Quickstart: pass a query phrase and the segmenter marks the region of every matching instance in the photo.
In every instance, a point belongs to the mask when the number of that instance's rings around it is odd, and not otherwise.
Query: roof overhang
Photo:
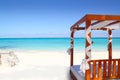
[[[87,21],[91,21],[91,25],[90,25],[92,30],[96,30],[100,29],[98,30],[107,29],[116,29],[120,28],[120,15],[98,15],[88,14],[86,15],[81,19],[75,23],[75,24],[71,26],[71,29],[75,29],[80,30],[78,29],[83,30],[86,28],[84,27],[78,27],[80,26]]]

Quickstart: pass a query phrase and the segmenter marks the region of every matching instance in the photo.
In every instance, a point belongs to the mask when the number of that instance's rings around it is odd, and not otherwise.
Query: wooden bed
[[[114,59],[110,60],[91,60],[89,63],[90,69],[88,70],[87,71],[88,74],[87,74],[88,79],[91,80],[100,80],[115,79],[120,79],[120,59]],[[80,65],[74,65],[72,66],[71,66],[70,70],[70,74],[73,79],[74,80],[85,80],[85,77],[86,75],[82,75],[79,73],[80,69]]]
[[[120,80],[120,58],[116,59],[113,59],[112,56],[112,30],[119,29],[120,27],[120,15],[101,15],[89,14],[87,15],[86,15],[72,26],[71,25],[70,31],[71,29],[71,39],[70,44],[71,44],[69,49],[68,52],[70,55],[70,74],[72,79],[75,80]],[[92,44],[91,35],[91,31],[94,30],[101,30],[108,31],[108,59],[95,60],[91,60],[91,54],[92,56],[91,51],[92,51],[91,47],[93,43]],[[73,64],[74,60],[73,62],[74,54],[74,33],[80,30],[85,30],[86,33],[85,38],[86,42],[85,43],[85,59],[89,67],[88,70],[86,67],[85,72],[84,74],[80,74],[79,72],[81,71],[80,68],[81,65],[75,65]],[[81,27],[82,23],[83,25],[85,22],[85,26]]]

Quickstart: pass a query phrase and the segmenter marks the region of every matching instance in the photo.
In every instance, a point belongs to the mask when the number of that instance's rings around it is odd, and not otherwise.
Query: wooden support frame
[[[89,20],[96,20],[100,21],[105,20],[113,20],[120,21],[120,15],[100,15],[92,14],[88,14],[86,15],[74,24],[71,26],[71,29],[75,28],[75,26],[80,25],[86,21]]]
[[[91,28],[90,29],[91,22],[92,21],[88,20],[86,22],[86,43],[85,47],[86,51],[85,50],[86,54],[85,52],[86,56],[85,54],[85,59],[89,59],[90,57],[91,56],[91,48],[87,51],[87,49],[90,45],[91,46],[91,42],[88,41],[91,41]],[[89,75],[84,77],[86,78],[84,79],[89,80],[90,76],[89,74],[90,74],[89,70],[86,70],[85,75]],[[87,32],[87,30],[90,30],[90,31]],[[89,53],[90,53],[90,54],[87,54]],[[90,55],[89,57],[88,55]]]
[[[91,52],[91,48],[90,48],[86,51],[85,52],[86,56],[85,54],[85,58],[88,62],[90,62],[88,61],[93,62],[94,66],[92,67],[94,68],[93,71],[95,74],[93,74],[93,78],[90,77],[91,73],[90,71],[91,67],[85,71],[85,80],[106,80],[108,78],[115,78],[113,79],[118,78],[116,79],[120,78],[120,59],[112,59],[112,30],[117,29],[112,25],[120,24],[120,15],[98,15],[92,14],[88,14],[86,15],[81,19],[71,26],[71,40],[70,45],[71,43],[71,48],[70,52],[71,50],[70,61],[70,65],[71,67],[74,66],[73,59],[74,61],[74,34],[75,30],[85,30],[86,32],[86,39],[85,48],[88,49],[86,48],[92,44],[91,40],[90,42],[91,36],[91,30],[103,30],[108,31],[108,60],[90,60],[90,55],[88,55],[87,52],[90,54]],[[104,25],[97,27],[90,27],[97,24],[102,22],[104,21],[108,22],[107,23],[106,25],[105,22],[104,23]],[[77,79],[74,74],[73,74],[70,69],[71,78],[72,76],[73,80],[77,80]],[[85,23],[85,27],[79,27],[84,23]],[[96,70],[97,66],[95,65],[98,64],[98,71],[97,73]],[[105,72],[103,73],[102,74],[102,69]],[[96,75],[98,73],[98,76],[97,78]],[[105,70],[108,68],[108,71]],[[117,65],[118,67],[118,68],[116,67]],[[113,27],[108,27],[111,26]],[[119,26],[118,28],[120,28]],[[89,37],[89,41],[88,39]],[[114,21],[111,21],[112,20]],[[117,70],[119,71],[116,71]]]

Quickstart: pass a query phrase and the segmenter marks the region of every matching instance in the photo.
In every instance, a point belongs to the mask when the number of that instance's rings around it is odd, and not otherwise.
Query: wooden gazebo
[[[97,15],[89,14],[87,15],[86,15],[72,26],[71,25],[70,31],[71,29],[71,40],[70,44],[71,44],[69,49],[68,51],[70,54],[70,74],[73,80],[98,80],[115,79],[120,79],[120,58],[118,59],[113,59],[112,56],[112,30],[117,29],[119,29],[120,27],[120,15]],[[92,44],[91,37],[91,31],[94,30],[104,30],[108,31],[108,54],[109,52],[108,57],[108,59],[105,59],[91,60],[91,48]],[[76,30],[85,30],[85,41],[86,39],[85,48],[85,60],[84,58],[82,62],[81,65],[75,65],[73,64],[74,52],[74,34]],[[85,26],[81,27],[85,22]]]

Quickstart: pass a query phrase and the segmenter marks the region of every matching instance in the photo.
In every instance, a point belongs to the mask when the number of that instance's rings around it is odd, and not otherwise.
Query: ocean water
[[[0,49],[14,49],[29,50],[43,50],[50,51],[48,50],[53,51],[66,51],[70,46],[70,38],[0,38]],[[92,46],[92,50],[102,51],[107,50],[108,40],[107,38],[92,38],[93,43],[94,42]],[[75,40],[75,42],[74,46],[76,51],[84,51],[85,49],[85,39],[83,38],[75,38],[74,42]],[[120,38],[113,38],[113,50],[119,50],[120,52]]]

